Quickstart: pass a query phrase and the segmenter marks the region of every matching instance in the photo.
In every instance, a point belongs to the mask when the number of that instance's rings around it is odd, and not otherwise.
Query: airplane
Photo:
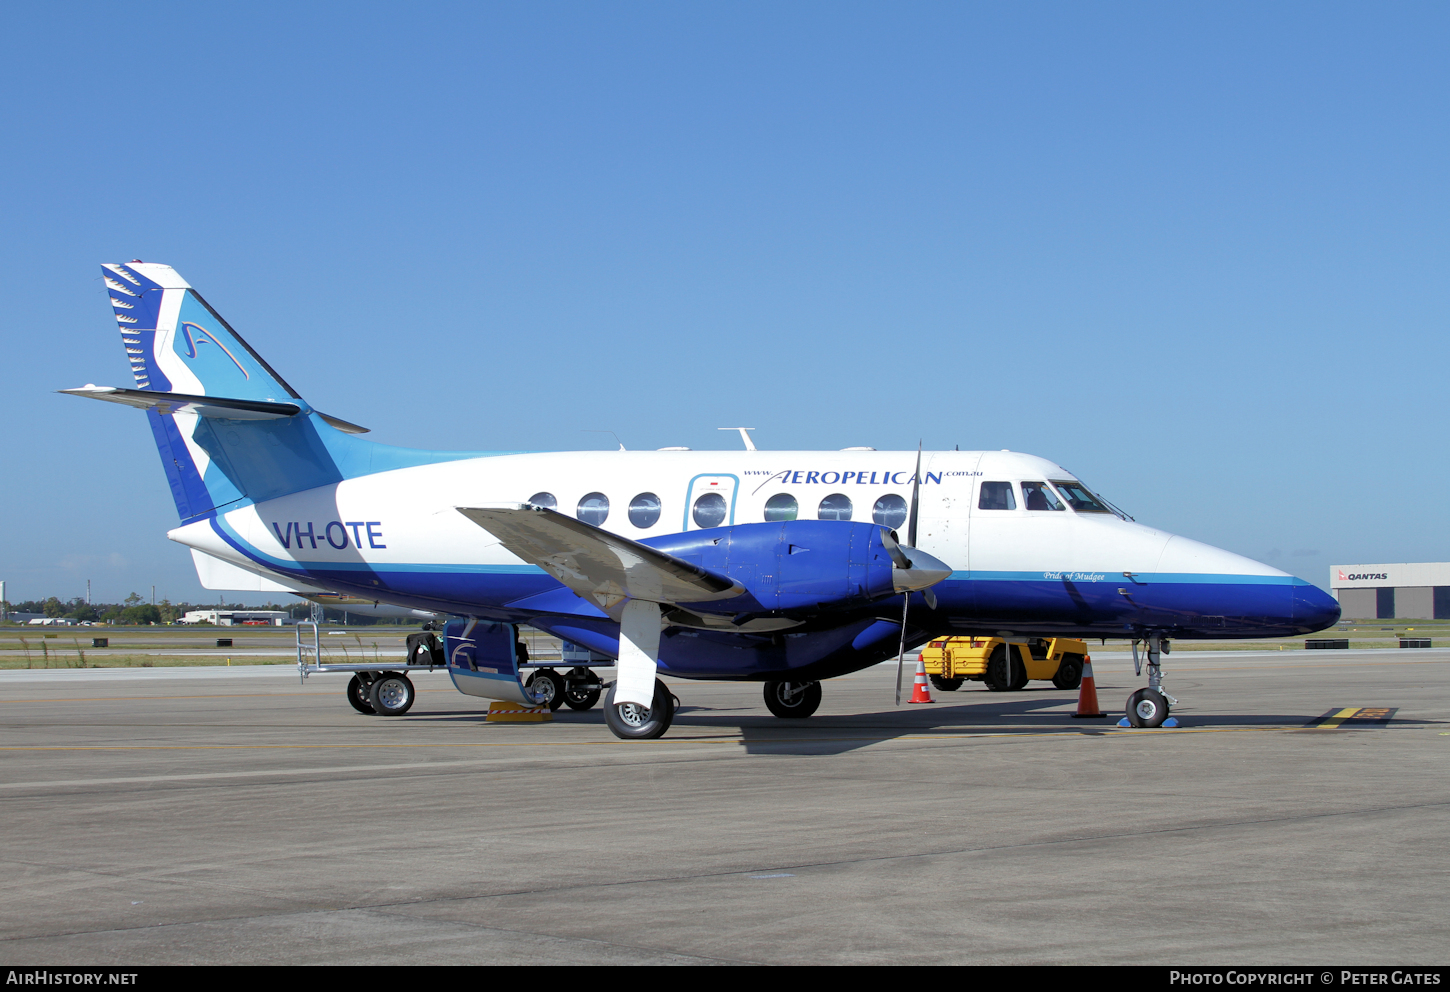
[[[227,569],[306,594],[327,593],[423,613],[468,618],[465,631],[524,623],[618,661],[604,711],[610,730],[625,740],[659,737],[673,721],[675,699],[657,676],[763,682],[767,705],[777,716],[807,717],[821,704],[821,682],[875,665],[940,636],[1124,638],[1147,648],[1148,684],[1128,697],[1127,716],[1135,726],[1161,726],[1175,701],[1162,687],[1161,665],[1173,639],[1260,638],[1310,633],[1338,622],[1339,605],[1327,592],[1268,565],[1139,523],[1099,496],[1074,474],[1045,458],[1009,451],[756,451],[744,429],[744,451],[447,452],[387,446],[363,438],[366,429],[311,407],[171,266],[137,261],[102,266],[135,386],[74,388],[63,392],[145,409],[181,521],[167,537],[193,550],[199,568]]]

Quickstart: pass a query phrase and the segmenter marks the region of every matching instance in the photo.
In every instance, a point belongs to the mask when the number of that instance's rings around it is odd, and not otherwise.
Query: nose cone
[[[1314,585],[1298,585],[1294,587],[1293,604],[1293,620],[1295,625],[1307,633],[1323,629],[1338,622],[1341,615],[1341,605],[1331,596]]]
[[[950,566],[921,550],[901,545],[900,549],[911,563],[909,568],[895,567],[892,572],[893,586],[896,592],[915,591],[927,588],[944,580],[953,573]]]

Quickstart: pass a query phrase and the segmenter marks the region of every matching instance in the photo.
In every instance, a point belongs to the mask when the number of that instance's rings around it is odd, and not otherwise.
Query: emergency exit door
[[[703,474],[695,477],[690,481],[686,495],[685,508],[684,530],[691,530],[730,525],[734,523],[735,503],[739,482],[736,476],[728,474]]]

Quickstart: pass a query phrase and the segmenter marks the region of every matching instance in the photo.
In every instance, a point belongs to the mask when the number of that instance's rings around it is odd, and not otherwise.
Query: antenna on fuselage
[[[757,428],[750,427],[722,427],[716,429],[722,431],[739,431],[746,450],[751,451],[757,450],[748,432]]]
[[[619,445],[619,451],[625,451],[626,449],[622,442],[618,437],[616,433],[611,430],[591,429],[581,429],[585,432],[606,433],[611,434]]]

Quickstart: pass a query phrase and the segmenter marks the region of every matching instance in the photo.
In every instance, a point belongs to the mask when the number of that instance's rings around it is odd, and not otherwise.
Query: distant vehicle
[[[936,689],[955,692],[966,680],[983,681],[991,691],[1009,691],[1024,688],[1030,680],[1050,680],[1058,688],[1069,690],[1079,688],[1087,651],[1085,641],[1065,638],[1031,638],[1011,644],[999,637],[955,637],[930,642],[922,649],[921,656],[924,668]]]
[[[188,624],[206,623],[219,626],[246,625],[258,625],[281,626],[292,622],[285,611],[248,610],[201,610],[187,612],[180,622]]]

